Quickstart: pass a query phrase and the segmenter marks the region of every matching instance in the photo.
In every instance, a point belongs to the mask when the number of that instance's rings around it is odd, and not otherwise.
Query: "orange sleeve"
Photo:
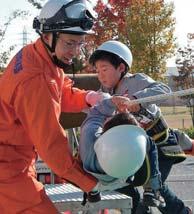
[[[187,150],[183,151],[185,152],[185,154],[189,155],[194,156],[194,140],[192,140],[192,149],[191,150]]]
[[[69,77],[65,77],[64,82],[62,93],[61,110],[63,112],[81,112],[84,108],[88,108],[88,106],[85,99],[87,92],[86,90],[82,90],[74,87],[72,87],[73,82],[72,81]]]
[[[76,160],[72,158],[68,144],[66,135],[58,120],[60,113],[60,108],[59,103],[56,97],[52,96],[46,81],[45,80],[43,75],[39,75],[19,85],[15,94],[14,105],[18,117],[41,158],[45,161],[52,170],[61,177],[75,184],[85,191],[90,191],[96,184],[96,179],[87,173],[83,170],[81,164]]]

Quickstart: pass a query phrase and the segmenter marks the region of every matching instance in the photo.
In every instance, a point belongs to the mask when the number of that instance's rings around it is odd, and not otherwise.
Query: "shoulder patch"
[[[15,63],[14,70],[13,70],[15,74],[19,73],[22,69],[23,68],[22,63],[22,50],[24,49],[21,49],[16,55],[16,59]]]

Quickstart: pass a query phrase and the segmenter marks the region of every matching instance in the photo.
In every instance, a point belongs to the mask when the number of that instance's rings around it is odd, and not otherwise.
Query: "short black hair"
[[[118,67],[121,63],[125,64],[126,68],[125,70],[128,70],[129,68],[129,67],[123,59],[115,54],[107,51],[100,50],[96,50],[91,56],[89,59],[89,63],[94,66],[97,61],[100,60],[104,60],[110,62],[115,68],[119,68]]]
[[[105,123],[103,129],[103,133],[112,128],[113,127],[121,125],[126,125],[126,124],[139,126],[139,124],[135,117],[130,113],[119,113],[115,115],[110,119],[110,120]]]

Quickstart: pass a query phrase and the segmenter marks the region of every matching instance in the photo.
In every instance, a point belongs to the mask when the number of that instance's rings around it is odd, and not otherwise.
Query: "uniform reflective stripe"
[[[156,120],[152,122],[154,123],[150,123],[152,124],[147,128],[146,127],[146,131],[149,136],[154,136],[152,135],[158,134],[168,129],[168,126],[166,122],[163,117],[160,117]]]
[[[164,130],[164,131],[154,135],[155,136],[150,137],[155,141],[156,145],[163,145],[168,143],[166,142],[169,136],[169,129],[168,129]]]
[[[16,58],[16,59],[13,71],[14,71],[15,74],[19,73],[23,68],[22,63],[22,50],[24,49],[22,49],[17,53]]]
[[[177,163],[181,162],[186,159],[187,156],[186,155],[183,151],[180,145],[174,145],[172,146],[164,146],[160,147],[160,149],[163,153],[166,156],[170,158],[174,158],[176,159],[175,163]]]

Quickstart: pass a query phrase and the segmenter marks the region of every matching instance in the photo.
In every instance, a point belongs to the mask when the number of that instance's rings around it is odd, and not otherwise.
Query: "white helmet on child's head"
[[[135,174],[139,170],[143,163],[145,158],[146,152],[147,135],[145,131],[141,128],[137,126],[133,125],[120,125],[112,128],[103,133],[97,140],[94,146],[94,149],[96,153],[97,159],[101,167],[105,172],[107,174],[113,177],[118,178],[126,178]]]
[[[91,61],[95,60],[95,54],[101,51],[105,51],[114,54],[122,59],[127,64],[129,68],[131,68],[133,59],[132,54],[130,50],[126,45],[121,42],[113,40],[109,40],[101,44],[91,56],[90,58],[90,62],[93,62]]]
[[[94,11],[90,2],[91,1],[85,0],[49,0],[43,7],[41,11],[39,16],[34,19],[33,24],[33,28],[40,33],[57,32],[73,34],[87,34],[93,32],[91,31],[94,21],[94,20],[97,16],[95,11]]]

